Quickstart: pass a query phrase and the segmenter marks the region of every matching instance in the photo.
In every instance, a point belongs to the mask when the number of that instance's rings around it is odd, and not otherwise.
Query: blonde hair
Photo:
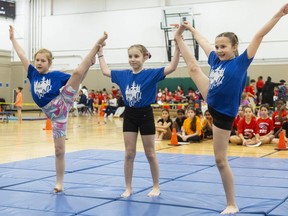
[[[51,51],[47,49],[43,48],[39,50],[34,54],[34,59],[36,59],[36,56],[41,53],[41,54],[45,54],[48,60],[49,64],[52,64],[53,56]]]
[[[135,48],[139,50],[143,55],[144,56],[146,56],[147,55],[149,59],[152,57],[150,53],[145,46],[144,46],[140,44],[133,44],[135,45],[131,45],[128,49],[128,51],[133,48]]]

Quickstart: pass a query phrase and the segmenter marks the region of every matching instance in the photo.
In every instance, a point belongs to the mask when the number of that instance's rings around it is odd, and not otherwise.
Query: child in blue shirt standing
[[[242,93],[244,89],[247,76],[247,70],[253,59],[260,44],[264,37],[288,11],[288,4],[286,4],[259,30],[253,38],[248,47],[240,56],[238,53],[238,38],[233,32],[225,32],[217,36],[215,42],[216,52],[207,40],[194,28],[188,22],[184,22],[177,31],[175,37],[182,55],[187,65],[191,77],[195,83],[201,94],[208,104],[208,109],[213,118],[213,141],[215,158],[217,166],[221,176],[226,196],[227,206],[220,214],[232,214],[239,211],[235,199],[234,184],[233,175],[227,160],[227,147],[230,135],[231,127],[234,119],[237,113]],[[208,58],[208,62],[211,67],[209,77],[202,72],[192,52],[182,38],[182,34],[185,29],[189,30],[204,51]]]
[[[126,188],[125,192],[120,196],[127,198],[132,194],[132,187],[133,165],[136,152],[136,147],[138,131],[139,129],[142,140],[146,156],[149,162],[153,181],[153,186],[152,191],[148,193],[148,196],[154,197],[160,195],[159,178],[159,167],[154,145],[155,139],[155,129],[154,118],[152,108],[150,105],[155,102],[157,90],[157,83],[165,78],[165,76],[176,70],[179,60],[179,50],[177,44],[173,58],[169,66],[153,69],[146,69],[143,65],[145,61],[152,57],[144,45],[136,44],[128,48],[128,58],[131,69],[123,70],[110,70],[107,65],[103,55],[103,51],[101,48],[98,54],[100,67],[104,75],[112,78],[112,82],[118,85],[124,98],[125,108],[123,126],[125,149],[125,158],[124,169]]]
[[[33,99],[35,102],[42,110],[52,122],[52,126],[55,149],[56,171],[56,184],[54,188],[54,192],[62,192],[64,189],[63,183],[65,166],[65,145],[66,129],[69,111],[73,105],[73,102],[80,85],[86,76],[88,70],[95,62],[95,57],[100,47],[105,41],[107,37],[106,33],[100,38],[89,53],[74,71],[72,75],[59,71],[55,71],[49,72],[49,67],[51,66],[53,57],[51,52],[46,49],[41,49],[34,54],[34,67],[29,61],[24,51],[14,37],[14,29],[11,25],[9,32],[11,41],[15,50],[28,74],[27,76],[31,85],[30,89],[32,94]],[[59,90],[64,87],[61,92]]]

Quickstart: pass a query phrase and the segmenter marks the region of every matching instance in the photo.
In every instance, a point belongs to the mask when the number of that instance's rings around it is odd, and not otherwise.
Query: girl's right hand
[[[186,29],[192,31],[194,29],[190,23],[188,21],[184,21],[181,25],[182,26]]]

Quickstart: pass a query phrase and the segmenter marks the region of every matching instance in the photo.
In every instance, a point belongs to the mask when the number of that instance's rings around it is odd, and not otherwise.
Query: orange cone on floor
[[[282,130],[279,135],[279,140],[277,149],[276,147],[275,150],[288,150],[288,148],[286,146],[285,138],[285,134],[284,130]]]
[[[170,145],[178,146],[179,144],[178,145],[178,140],[177,135],[176,128],[173,128],[172,131],[171,141]]]
[[[52,124],[50,119],[48,117],[46,120],[46,124],[45,128],[42,129],[44,130],[52,130]]]
[[[106,114],[104,112],[105,106],[103,102],[100,107],[99,113],[100,117],[102,117]]]

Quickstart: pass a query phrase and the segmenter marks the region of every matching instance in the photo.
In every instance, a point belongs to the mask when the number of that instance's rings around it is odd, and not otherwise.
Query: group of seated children
[[[192,106],[188,106],[186,110],[181,109],[177,110],[177,116],[174,121],[170,118],[169,109],[163,109],[162,111],[161,118],[157,121],[156,126],[156,140],[161,140],[165,139],[167,140],[171,139],[172,132],[172,128],[176,128],[175,129],[177,133],[177,137],[179,142],[200,142],[203,138],[212,139],[213,135],[212,128],[213,120],[208,110],[204,111],[204,117],[202,117],[202,113],[200,109],[196,109]]]
[[[269,106],[266,104],[262,104],[259,109],[257,119],[254,115],[252,106],[240,106],[238,114],[234,121],[230,139],[230,142],[233,143],[250,147],[256,147],[262,144],[277,144],[279,141],[279,134],[283,129],[287,135],[288,123],[286,122],[287,118],[286,105],[285,101],[278,100],[276,106],[277,110],[273,112],[271,116],[269,114]]]
[[[270,110],[267,104],[260,105],[257,115],[255,117],[253,108],[249,104],[245,106],[240,106],[238,113],[233,123],[230,139],[230,142],[239,145],[251,147],[256,147],[265,144],[277,144],[279,141],[279,134],[283,129],[285,132],[285,140],[287,143],[288,131],[288,124],[287,120],[288,118],[286,110],[286,102],[282,100],[278,100],[276,104],[276,110],[270,115]],[[161,119],[158,120],[156,124],[156,140],[171,139],[172,128],[176,129],[178,140],[180,142],[199,142],[203,139],[213,139],[213,133],[212,127],[213,123],[213,119],[208,110],[205,111],[203,117],[197,112],[200,111],[189,105],[186,110],[181,109],[177,110],[177,116],[175,120],[171,120],[168,109],[163,109]]]

